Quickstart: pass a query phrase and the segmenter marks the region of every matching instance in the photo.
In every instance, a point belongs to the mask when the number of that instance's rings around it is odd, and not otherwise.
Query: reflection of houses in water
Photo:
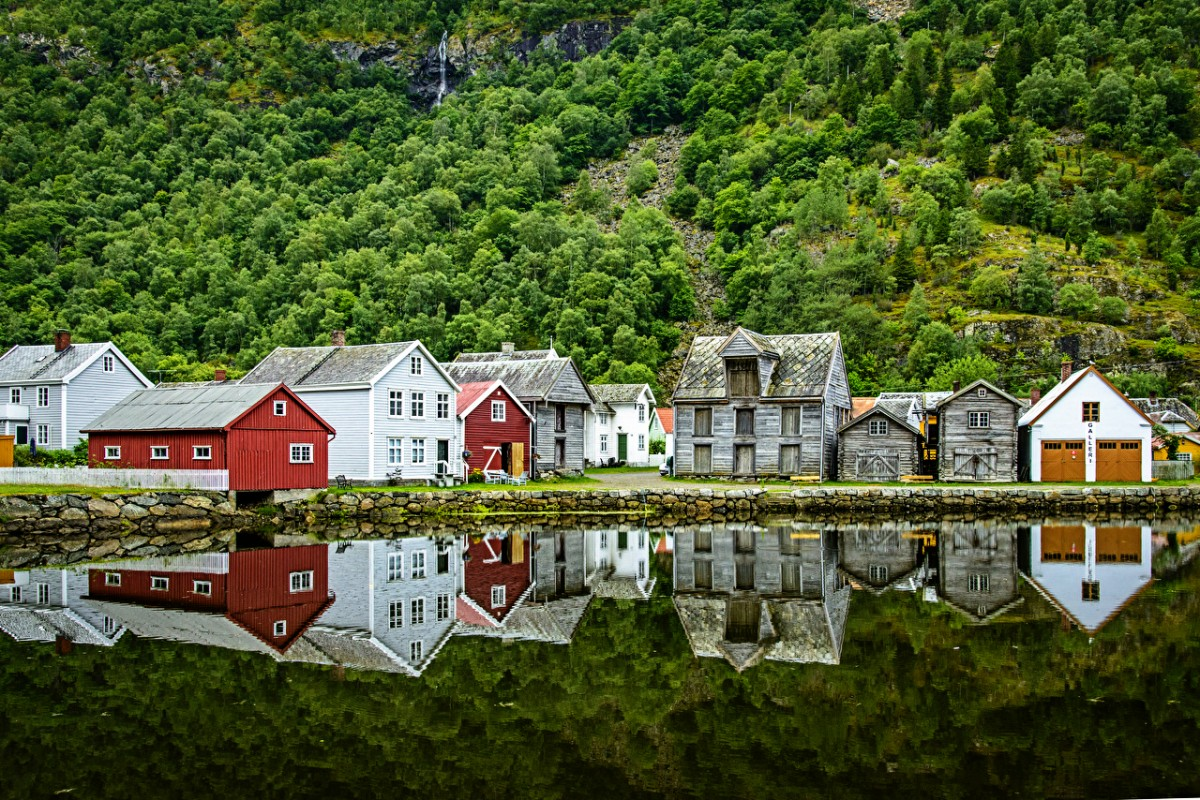
[[[1035,525],[1030,528],[1027,551],[1021,553],[1021,565],[1025,576],[1046,598],[1085,632],[1094,635],[1152,583],[1151,527],[1147,526],[1099,526],[1089,525]]]
[[[645,527],[622,526],[617,528],[586,532],[589,555],[588,568],[593,595],[597,597],[620,599],[645,600],[649,598],[655,582],[650,576],[649,559],[651,550],[650,535]]]
[[[81,569],[38,568],[26,571],[0,570],[0,630],[18,641],[54,642],[61,638],[77,644],[112,646],[126,631],[124,626],[83,599],[88,591],[88,573]]]
[[[422,537],[405,539],[345,542],[326,547],[330,586],[337,600],[305,636],[305,641],[318,651],[313,658],[301,659],[371,670],[419,676],[431,663],[454,631],[456,598],[460,589],[463,560],[459,544],[453,537]]]
[[[839,664],[849,600],[850,587],[842,587],[837,570],[837,534],[802,529],[789,522],[765,527],[750,524],[719,529],[707,524],[676,530],[674,568],[675,606],[694,653],[700,657],[722,657],[740,671],[764,660]]]
[[[494,628],[504,625],[508,617],[523,604],[532,589],[532,555],[528,533],[514,532],[494,532],[479,536],[464,536],[463,588],[457,599],[457,618],[463,624]]]
[[[281,659],[295,647],[304,633],[331,604],[324,546],[315,546],[180,556],[118,562],[88,569],[88,601],[104,614],[120,622],[138,636],[262,653]]]
[[[937,540],[932,531],[921,531],[896,525],[843,525],[839,530],[840,567],[856,586],[877,592],[892,589],[914,591],[923,586],[933,565],[926,563],[926,548]]]
[[[938,577],[940,594],[948,604],[976,623],[989,622],[1022,602],[1018,589],[1017,552],[1017,530],[1014,526],[970,522],[945,524],[940,531],[938,551],[939,561]]]

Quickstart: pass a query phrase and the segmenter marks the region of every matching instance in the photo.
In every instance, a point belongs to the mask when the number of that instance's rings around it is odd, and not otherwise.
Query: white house
[[[1019,419],[1023,456],[1029,479],[1034,482],[1150,482],[1152,475],[1152,422],[1093,366],[1071,373],[1071,364],[1065,362],[1061,382],[1034,403]]]
[[[37,568],[27,571],[10,572],[4,580],[0,580],[0,630],[18,641],[33,642],[53,642],[61,636],[76,644],[111,646],[126,632],[126,628],[113,618],[103,613],[86,600],[89,586],[87,569],[75,568]]]
[[[598,597],[631,600],[645,600],[650,598],[656,580],[651,576],[649,560],[652,548],[646,527],[626,526],[587,532],[587,543],[590,553],[588,566],[593,593]]]
[[[0,357],[0,434],[15,435],[18,446],[34,440],[40,447],[68,449],[83,439],[80,430],[135,390],[149,388],[153,385],[111,342],[72,344],[70,332],[58,331],[53,345],[14,346]]]
[[[587,414],[586,435],[586,457],[589,462],[599,464],[623,461],[631,465],[646,465],[650,463],[649,448],[655,417],[656,400],[648,384],[594,384],[590,387],[598,402]]]
[[[344,338],[335,334],[332,347],[277,348],[241,379],[241,383],[285,383],[338,432],[329,449],[329,474],[374,481],[395,477],[409,480],[461,474],[461,443],[457,441],[456,403],[459,386],[419,341],[353,346],[343,346]]]

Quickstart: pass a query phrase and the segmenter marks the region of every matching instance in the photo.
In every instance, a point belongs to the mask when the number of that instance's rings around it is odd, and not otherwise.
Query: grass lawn
[[[586,470],[588,474],[634,474],[639,473],[654,474],[658,473],[659,467],[655,466],[620,466],[616,467],[590,467]]]
[[[60,485],[14,485],[0,484],[0,496],[29,495],[51,495],[74,494],[97,497],[108,494],[123,494],[127,495],[140,494],[158,490],[144,489],[134,489],[119,487],[103,487]]]
[[[507,484],[496,484],[474,483],[457,486],[451,489],[435,486],[365,486],[346,489],[329,488],[328,494],[365,493],[395,493],[464,491],[487,492],[517,490],[583,490],[605,487],[602,482],[587,477],[559,478],[530,481],[521,487]]]

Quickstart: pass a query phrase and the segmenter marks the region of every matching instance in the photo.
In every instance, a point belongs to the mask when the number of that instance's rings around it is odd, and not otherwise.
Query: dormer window
[[[760,388],[758,360],[753,358],[731,358],[726,360],[728,375],[729,397],[757,397],[760,393]]]

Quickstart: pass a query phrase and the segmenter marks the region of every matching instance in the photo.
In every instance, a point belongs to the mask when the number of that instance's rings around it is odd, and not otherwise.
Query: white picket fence
[[[91,469],[84,467],[67,468],[17,467],[0,470],[0,484],[13,485],[70,485],[94,487],[157,489],[185,489],[223,491],[228,490],[228,470],[166,470],[144,469]]]

